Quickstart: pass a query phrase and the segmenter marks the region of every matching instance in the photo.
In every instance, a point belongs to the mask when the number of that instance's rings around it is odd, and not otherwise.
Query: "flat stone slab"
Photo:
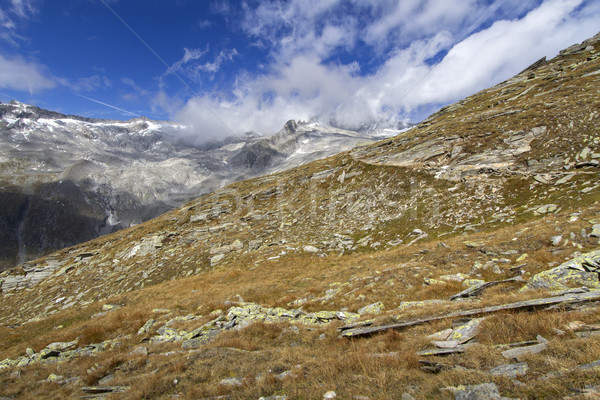
[[[470,320],[466,323],[455,328],[446,341],[455,341],[459,343],[459,344],[463,344],[469,341],[479,334],[479,329],[482,319],[483,318],[478,318]]]
[[[123,393],[130,389],[129,388],[128,386],[92,386],[90,387],[82,387],[81,389],[84,393],[93,394],[98,394],[119,393]]]
[[[485,282],[473,285],[459,293],[456,294],[450,297],[450,300],[455,300],[461,298],[466,298],[479,295],[487,288],[498,285],[503,283],[514,282],[523,282],[523,278],[519,276],[517,277],[511,278],[504,280]]]
[[[547,298],[542,298],[489,307],[482,308],[451,313],[445,315],[435,316],[392,324],[379,326],[353,327],[344,327],[340,328],[342,337],[358,337],[371,335],[389,330],[400,330],[419,325],[449,318],[458,318],[485,315],[503,311],[530,311],[543,309],[558,305],[569,305],[600,300],[600,290],[590,290],[592,291],[581,293],[570,293],[558,296]]]
[[[463,353],[466,349],[468,347],[459,345],[453,348],[444,348],[428,349],[421,351],[417,352],[416,354],[420,356],[441,356],[459,353]]]
[[[520,376],[526,375],[528,370],[528,365],[525,361],[520,363],[508,364],[499,366],[494,368],[490,370],[490,373],[495,376],[503,376],[513,378]]]
[[[529,346],[519,347],[513,348],[502,352],[502,356],[508,359],[515,359],[520,360],[524,356],[532,354],[536,354],[544,351],[547,347],[547,343],[540,343],[538,344]]]

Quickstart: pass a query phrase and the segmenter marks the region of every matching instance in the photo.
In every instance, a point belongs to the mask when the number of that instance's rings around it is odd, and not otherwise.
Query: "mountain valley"
[[[0,270],[78,243],[148,220],[203,194],[209,193],[232,182],[293,167],[349,149],[360,143],[371,142],[392,132],[357,133],[315,123],[298,123],[291,121],[277,134],[269,138],[254,134],[237,137],[233,135],[221,142],[202,142],[194,130],[171,122],[156,121],[140,118],[124,121],[97,120],[65,115],[14,101],[8,104],[0,104],[0,207],[3,211],[0,217]]]

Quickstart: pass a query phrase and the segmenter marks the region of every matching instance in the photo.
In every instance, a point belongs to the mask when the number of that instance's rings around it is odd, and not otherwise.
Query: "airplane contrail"
[[[104,106],[109,107],[127,114],[131,115],[135,117],[142,117],[139,115],[134,113],[118,107],[112,105],[90,97],[73,92],[71,93],[77,96],[88,100]]]

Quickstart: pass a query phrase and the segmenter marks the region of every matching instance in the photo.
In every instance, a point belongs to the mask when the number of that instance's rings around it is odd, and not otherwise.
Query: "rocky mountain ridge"
[[[208,193],[237,180],[270,173],[279,169],[292,167],[348,149],[362,142],[375,140],[378,133],[362,134],[333,128],[314,123],[297,123],[291,120],[286,128],[271,138],[248,135],[242,138],[229,138],[220,143],[204,144],[189,144],[190,130],[175,123],[136,118],[126,121],[99,120],[65,115],[16,102],[0,105],[0,186],[1,190],[0,241],[1,253],[0,270],[61,248],[143,222],[200,195]]]
[[[600,347],[599,280],[600,212],[598,175],[600,155],[600,34],[524,71],[511,79],[453,104],[403,134],[285,171],[234,183],[142,224],[55,253],[1,274],[0,347],[2,396],[15,397],[51,393],[67,398],[84,394],[131,398],[217,398],[492,399],[511,398],[592,399],[600,393],[598,373]]]

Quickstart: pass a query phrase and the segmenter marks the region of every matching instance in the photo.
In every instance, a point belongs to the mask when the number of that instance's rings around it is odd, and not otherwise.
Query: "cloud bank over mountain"
[[[531,1],[506,1],[487,4],[475,1],[456,2],[438,1],[424,1],[380,2],[375,5],[357,1],[298,1],[284,2],[261,2],[257,5],[245,4],[242,28],[254,41],[254,45],[269,49],[269,62],[262,73],[237,76],[235,90],[224,96],[214,92],[191,98],[177,114],[177,118],[196,126],[206,126],[213,135],[228,134],[229,127],[238,133],[245,131],[273,132],[287,119],[316,117],[342,127],[356,129],[367,123],[422,118],[434,108],[506,79],[542,56],[550,56],[578,40],[581,35],[590,36],[598,30],[597,20],[600,16],[600,5],[574,0],[548,0],[539,5]],[[362,51],[372,55],[373,60],[362,56],[353,59],[345,56]]]

